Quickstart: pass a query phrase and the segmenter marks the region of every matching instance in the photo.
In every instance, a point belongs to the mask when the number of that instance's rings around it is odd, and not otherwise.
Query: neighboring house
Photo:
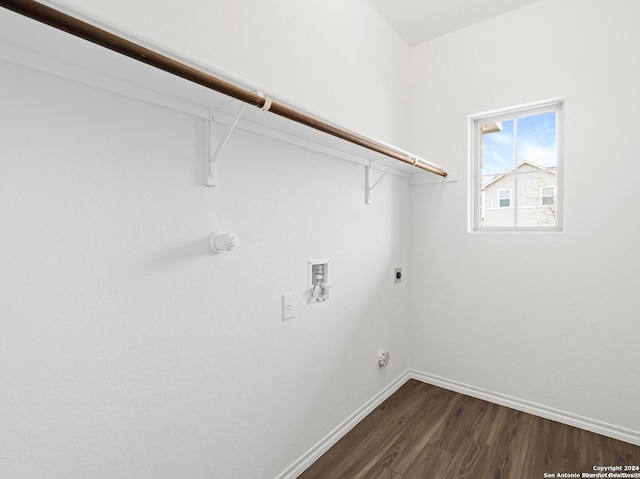
[[[496,177],[484,186],[482,196],[483,226],[513,226],[515,217],[518,226],[529,226],[552,225],[556,223],[556,209],[557,173],[555,168],[546,168],[527,161],[519,163],[516,168]]]

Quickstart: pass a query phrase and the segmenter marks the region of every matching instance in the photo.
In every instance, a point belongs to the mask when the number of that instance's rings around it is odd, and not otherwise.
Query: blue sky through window
[[[482,135],[482,175],[493,175],[506,172],[514,168],[516,164],[526,161],[545,167],[557,167],[556,112],[549,112],[541,114],[525,117],[514,120],[503,121],[501,131]],[[517,120],[517,158],[514,158],[514,124]]]

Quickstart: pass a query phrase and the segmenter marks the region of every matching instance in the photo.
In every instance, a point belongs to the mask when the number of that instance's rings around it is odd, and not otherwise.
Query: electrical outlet
[[[283,294],[282,299],[283,306],[282,315],[282,319],[285,320],[292,319],[295,315],[295,293]]]
[[[400,283],[402,280],[402,268],[395,268],[394,273],[394,282],[396,283]]]

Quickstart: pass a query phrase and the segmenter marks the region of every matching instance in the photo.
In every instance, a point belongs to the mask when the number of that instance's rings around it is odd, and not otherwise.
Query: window
[[[499,190],[499,207],[510,207],[511,205],[511,190]]]
[[[544,205],[554,205],[555,203],[555,186],[547,186],[549,187],[545,187],[541,188],[541,192],[540,195],[542,200],[541,204]]]
[[[471,156],[470,231],[524,231],[528,230],[543,231],[556,231],[561,229],[561,120],[563,100],[554,100],[470,116]]]

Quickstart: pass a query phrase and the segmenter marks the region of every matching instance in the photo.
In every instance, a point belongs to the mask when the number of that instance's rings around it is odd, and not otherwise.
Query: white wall
[[[459,182],[413,187],[411,192],[412,211],[412,271],[420,271],[411,281],[412,365],[419,371],[635,431],[640,435],[640,386],[635,380],[640,362],[640,309],[637,302],[640,226],[640,194],[636,183],[639,176],[636,117],[640,107],[640,57],[632,53],[640,41],[637,23],[640,6],[635,0],[593,1],[566,0],[562,2],[543,0],[530,6],[412,48],[411,150],[459,172]],[[496,234],[467,232],[467,121],[470,114],[561,96],[566,98],[566,132],[565,231],[561,234]]]
[[[46,2],[85,16],[94,21],[185,58],[192,58],[219,71],[225,71],[260,87],[277,98],[293,102],[340,124],[381,140],[406,145],[408,96],[407,77],[409,50],[404,42],[365,0],[310,0],[302,2],[293,0],[183,0],[179,2],[160,2],[156,0],[118,1],[90,0],[58,0]]]
[[[239,131],[234,134],[220,166],[221,184],[215,188],[203,187],[204,127],[202,120],[26,69],[0,62],[0,214],[2,219],[0,285],[0,476],[10,478],[274,478],[334,428],[409,369],[408,284],[393,285],[393,267],[408,267],[409,189],[406,179],[388,175],[376,188],[374,206],[363,205],[363,167]],[[197,11],[178,17],[170,35],[166,28],[174,19],[170,3],[68,2],[142,34],[150,40],[178,44],[178,50],[200,47],[193,55],[253,79],[319,110],[326,104],[325,114],[392,141],[400,135],[408,90],[394,81],[407,77],[408,50],[364,2],[318,2],[303,10],[296,1],[273,2],[272,11],[253,1],[261,16],[258,30],[245,29],[233,15],[205,22]],[[308,258],[331,257],[333,298],[323,305],[305,305]],[[208,250],[208,235],[221,228],[239,234],[241,245],[235,253],[213,257]],[[283,21],[284,26],[310,32],[304,47],[270,27],[281,18],[283,9],[305,16],[305,26]],[[297,294],[297,318],[281,322],[281,294],[291,291]],[[258,46],[279,50],[286,69],[276,60],[260,59]],[[378,367],[375,359],[381,347],[388,348],[393,358],[385,370]],[[311,78],[308,70],[319,54],[325,63]],[[371,116],[371,99],[382,92],[385,98],[375,102],[381,113]],[[229,2],[213,2],[217,8],[246,8]],[[145,23],[147,12],[160,23]],[[363,91],[347,98],[357,84]],[[349,64],[348,75],[337,74]]]

